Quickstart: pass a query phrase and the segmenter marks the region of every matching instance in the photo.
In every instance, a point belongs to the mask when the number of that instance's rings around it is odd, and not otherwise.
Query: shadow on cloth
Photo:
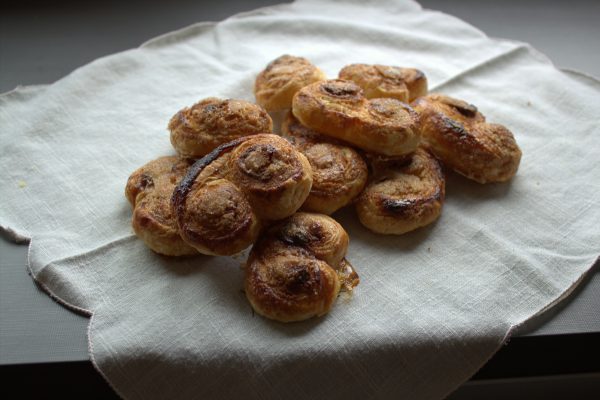
[[[362,225],[359,220],[353,207],[349,206],[335,213],[333,217],[340,222],[350,237],[350,247],[353,241],[359,241],[367,243],[375,249],[400,251],[401,252],[409,252],[413,251],[421,245],[433,232],[436,229],[439,219],[429,225],[407,233],[402,235],[387,235],[374,233]]]

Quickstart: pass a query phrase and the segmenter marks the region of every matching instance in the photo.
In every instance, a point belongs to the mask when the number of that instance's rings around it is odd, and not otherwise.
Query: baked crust
[[[259,314],[268,318],[284,322],[298,321],[326,314],[331,308],[341,289],[352,290],[359,282],[358,276],[350,264],[345,259],[348,243],[348,235],[337,221],[324,215],[308,213],[296,213],[267,231],[253,247],[248,258],[245,269],[245,293],[254,310]]]
[[[257,103],[270,112],[280,111],[286,109],[291,108],[292,100],[295,93],[303,87],[312,83],[326,79],[325,74],[318,68],[312,64],[305,58],[288,55],[283,55],[270,62],[264,70],[259,73],[256,79],[254,87],[254,91]]]
[[[177,224],[170,206],[170,201],[173,190],[185,174],[190,165],[189,161],[173,156],[165,156],[152,161],[133,172],[126,183],[125,195],[133,208],[132,226],[137,236],[141,238],[148,247],[158,253],[171,256],[176,256],[196,254],[197,250],[185,243],[179,234]]]
[[[359,64],[351,64],[343,68],[338,75],[340,79],[353,81],[363,89],[365,97],[370,99],[375,98],[393,98],[407,103],[427,94],[428,88],[427,78],[423,72],[417,69],[411,68],[404,68],[395,66]]]
[[[418,126],[418,114],[407,104],[393,98],[383,98],[368,100],[359,86],[352,82],[337,79],[314,83],[301,89],[294,97],[292,110],[294,115],[302,124],[323,134],[343,140],[366,151],[392,156],[404,155],[413,152],[419,143],[420,137]]]
[[[173,116],[168,125],[171,143],[181,157],[197,158],[207,154],[218,146],[240,137],[261,133],[272,132],[273,128],[272,119],[262,107],[246,101],[233,99],[222,99],[211,97],[200,101],[192,106],[182,109]]]
[[[391,159],[376,158],[372,160],[372,176],[367,187],[356,201],[356,209],[359,219],[364,226],[377,233],[399,235],[427,225],[436,220],[441,213],[445,195],[445,180],[438,161],[424,149],[418,148],[411,157],[397,160]]]
[[[515,175],[518,169],[522,153],[513,135],[504,125],[487,123],[485,117],[478,111],[476,107],[461,100],[438,94],[433,94],[417,99],[414,103],[415,110],[419,111],[423,138],[423,144],[445,164],[462,175],[479,183],[502,182],[509,180]]]
[[[339,141],[320,134],[305,127],[289,111],[282,125],[282,135],[307,157],[313,172],[313,184],[309,195],[302,207],[302,210],[315,212],[329,215],[352,202],[365,187],[368,176],[368,170],[367,165],[360,154],[355,150]]]
[[[281,219],[289,216],[298,210],[309,194],[312,183],[312,172],[308,160],[289,143],[284,139],[274,134],[259,134],[241,138],[220,146],[194,164],[173,192],[172,205],[181,235],[184,240],[203,254],[224,255],[236,254],[255,242],[261,227],[268,221]]]

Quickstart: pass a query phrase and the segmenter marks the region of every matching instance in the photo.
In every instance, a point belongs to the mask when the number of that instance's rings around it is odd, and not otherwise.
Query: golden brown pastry
[[[261,227],[266,221],[282,219],[289,216],[299,209],[309,194],[312,182],[312,172],[308,160],[288,142],[279,136],[271,134],[259,134],[241,138],[220,146],[206,156],[196,162],[173,192],[172,205],[181,235],[185,241],[203,254],[224,255],[236,254],[256,241]]]
[[[133,208],[132,226],[137,236],[141,238],[151,249],[158,253],[171,256],[189,255],[198,253],[195,249],[184,242],[178,232],[177,224],[170,206],[171,196],[174,188],[184,175],[190,165],[188,161],[179,158],[175,156],[167,156],[151,161],[134,172],[129,178],[126,185],[125,194]]]
[[[418,126],[418,114],[408,105],[395,99],[385,98],[368,100],[364,97],[362,89],[352,81],[336,80],[321,81],[302,88],[293,98],[293,114],[304,125],[319,132],[345,141],[367,151],[392,156],[398,156],[413,152],[419,143],[420,137]]]
[[[373,172],[368,186],[359,197],[356,203],[356,208],[359,219],[363,225],[374,232],[386,234],[402,234],[427,225],[436,220],[440,215],[445,195],[445,181],[438,161],[424,149],[418,148],[410,158],[397,160],[377,158],[373,160],[372,166]]]
[[[312,83],[326,79],[325,74],[305,58],[288,55],[283,55],[274,60],[267,65],[266,69],[260,72],[255,81],[254,91],[257,103],[264,107],[267,111],[271,112],[283,110],[291,107],[293,95],[303,87]]]
[[[222,99],[211,97],[178,111],[171,119],[168,125],[171,143],[181,157],[198,158],[207,154],[218,146],[240,137],[261,133],[272,132],[273,126],[271,118],[263,108],[255,104],[246,101],[233,99]]]
[[[348,246],[348,235],[336,221],[324,215],[308,213],[297,213],[270,229],[252,248],[245,269],[245,293],[253,308],[257,313],[268,318],[284,322],[298,321],[326,314],[331,308],[341,288],[352,290],[359,282],[358,275],[344,257]]]
[[[365,97],[370,99],[375,98],[394,98],[404,102],[409,102],[419,97],[426,95],[428,90],[427,78],[423,72],[417,69],[411,68],[404,68],[393,66],[358,64],[351,64],[343,68],[339,73],[340,79],[353,81],[364,90]]]
[[[312,168],[313,174],[313,184],[309,195],[302,207],[303,210],[321,213],[328,215],[345,206],[358,196],[365,186],[368,176],[368,171],[366,163],[358,152],[350,147],[315,132],[305,127],[289,111],[282,125],[282,134],[306,156]]]
[[[438,94],[432,94],[416,100],[413,104],[415,109],[420,115],[423,144],[445,164],[461,174],[480,183],[509,181],[516,173],[521,159],[521,152],[511,132],[503,125],[487,123],[484,116],[478,111],[476,107],[461,100]]]

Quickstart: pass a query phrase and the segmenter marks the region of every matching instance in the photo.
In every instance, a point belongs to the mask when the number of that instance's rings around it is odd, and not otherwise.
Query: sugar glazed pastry
[[[368,174],[367,166],[361,155],[354,149],[335,140],[319,134],[305,127],[289,112],[283,122],[282,127],[282,135],[306,156],[312,168],[313,174],[313,184],[309,195],[302,207],[303,210],[317,212],[329,215],[348,204],[357,197],[366,185]]]
[[[171,119],[168,125],[171,143],[181,157],[198,158],[204,156],[220,145],[241,137],[261,133],[270,133],[273,129],[273,124],[271,118],[263,108],[255,104],[246,101],[233,99],[222,99],[211,97],[178,111]]]
[[[338,75],[340,79],[353,81],[364,90],[365,97],[370,98],[394,98],[404,102],[410,102],[419,97],[426,95],[428,90],[427,78],[423,72],[417,69],[411,68],[403,68],[394,66],[359,64],[352,64],[343,68]]]
[[[423,144],[445,164],[461,174],[480,183],[501,182],[511,179],[517,172],[521,157],[521,151],[516,142],[512,133],[503,125],[487,123],[485,117],[471,104],[448,96],[437,94],[432,94],[416,100],[413,104],[416,111],[420,113]]]
[[[365,97],[361,88],[353,82],[338,79],[314,83],[301,89],[294,97],[292,110],[295,117],[304,125],[319,132],[345,141],[367,151],[373,152],[390,156],[399,156],[413,152],[419,143],[420,137],[418,126],[418,114],[407,104],[393,98],[381,98],[369,100]]]
[[[261,134],[241,138],[220,146],[206,156],[196,162],[173,192],[172,205],[182,239],[203,254],[222,255],[234,255],[255,242],[262,226],[269,221],[282,219],[291,215],[299,209],[309,194],[312,183],[312,171],[308,160],[287,141],[279,136],[271,134]]]
[[[283,55],[269,63],[265,69],[258,74],[255,82],[254,91],[257,103],[264,107],[267,111],[272,112],[291,108],[292,100],[295,93],[303,87],[312,83],[326,79],[325,74],[305,58],[288,55]]]
[[[187,161],[174,156],[168,156],[159,158],[150,162],[133,172],[126,183],[125,194],[133,208],[132,226],[137,236],[141,238],[147,246],[156,252],[164,255],[175,256],[188,255],[198,253],[195,249],[183,241],[179,234],[175,217],[171,210],[170,201],[173,190],[185,174],[190,165]]]
[[[388,234],[402,234],[430,224],[438,218],[441,213],[445,195],[445,180],[438,161],[424,149],[418,148],[412,156],[396,160],[379,157],[372,159],[372,175],[367,187],[358,198],[356,204],[356,209],[360,222],[369,229],[377,233]]]
[[[335,220],[324,215],[308,213],[297,213],[268,230],[252,248],[245,269],[245,293],[254,310],[259,314],[268,318],[284,322],[298,321],[326,314],[331,308],[341,289],[350,290],[359,283],[359,277],[345,258],[349,240],[346,232]]]

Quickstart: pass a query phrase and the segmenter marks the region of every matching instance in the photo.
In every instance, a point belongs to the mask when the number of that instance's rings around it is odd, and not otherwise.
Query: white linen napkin
[[[48,87],[20,88],[0,96],[1,188],[0,226],[17,238],[30,238],[29,267],[34,278],[62,303],[90,314],[89,342],[91,360],[120,395],[128,399],[191,398],[442,398],[475,373],[505,341],[512,329],[563,297],[592,265],[600,251],[600,190],[599,141],[600,83],[593,78],[558,70],[543,56],[524,43],[491,39],[455,17],[423,9],[412,1],[365,0],[340,2],[304,0],[241,14],[218,23],[201,23],[156,38],[133,50],[98,59]],[[352,297],[342,296],[328,316],[300,323],[280,324],[254,315],[242,291],[242,258],[201,256],[176,260],[154,254],[134,236],[130,227],[131,211],[123,193],[128,174],[151,159],[173,153],[165,126],[176,111],[210,95],[251,100],[254,77],[269,61],[284,53],[307,57],[333,78],[346,63],[377,63],[421,68],[428,76],[431,89],[473,102],[491,120],[511,128],[524,153],[520,169],[511,183],[479,185],[450,172],[447,178],[447,199],[441,218],[431,226],[400,237],[374,235],[361,226],[351,208],[334,215],[350,233],[349,258],[362,278]]]

